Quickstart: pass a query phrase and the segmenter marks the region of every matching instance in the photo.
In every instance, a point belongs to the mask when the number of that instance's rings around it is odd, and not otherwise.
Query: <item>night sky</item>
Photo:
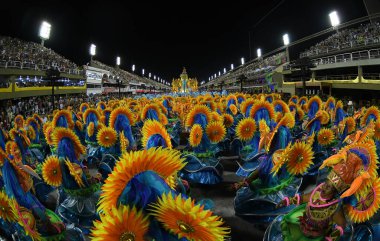
[[[330,11],[337,10],[342,22],[367,15],[362,0],[270,0],[228,1],[228,3],[205,1],[177,1],[171,4],[164,1],[85,1],[21,1],[11,0],[1,2],[0,21],[0,35],[16,37],[29,41],[41,42],[38,37],[39,26],[42,20],[52,23],[52,31],[50,39],[46,41],[45,45],[80,65],[90,62],[89,47],[91,43],[97,44],[97,54],[94,58],[110,65],[115,65],[116,56],[121,56],[121,68],[131,71],[131,64],[136,64],[137,73],[141,74],[141,69],[145,68],[146,73],[150,72],[168,81],[179,76],[184,65],[187,69],[190,77],[196,77],[201,81],[225,67],[229,69],[231,63],[238,65],[241,57],[249,58],[249,30],[251,34],[252,57],[256,57],[256,48],[260,47],[264,53],[282,46],[282,34],[288,31],[291,41],[330,27],[328,15]],[[278,7],[254,28],[255,24],[276,6]]]

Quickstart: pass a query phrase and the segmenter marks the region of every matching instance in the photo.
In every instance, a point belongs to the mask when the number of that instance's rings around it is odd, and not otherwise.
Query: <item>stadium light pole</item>
[[[96,45],[95,44],[91,44],[90,47],[91,63],[93,59],[93,56],[97,55],[96,54]]]
[[[51,24],[45,21],[44,20],[41,24],[39,32],[39,36],[41,39],[41,45],[44,46],[44,41],[49,39],[50,37],[51,28]]]
[[[289,36],[287,33],[283,35],[283,42],[285,47],[286,45],[286,53],[287,61],[290,62],[289,51],[288,46],[290,42],[289,37]]]
[[[120,100],[121,96],[121,84],[120,77],[117,77],[118,88],[119,98]],[[116,57],[116,69],[119,69],[119,67],[121,63],[121,59],[118,55],[118,57]]]

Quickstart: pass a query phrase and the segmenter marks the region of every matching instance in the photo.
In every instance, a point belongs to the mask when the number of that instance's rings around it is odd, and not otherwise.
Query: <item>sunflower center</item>
[[[105,136],[105,140],[109,140],[111,138],[109,136]]]
[[[327,136],[323,136],[323,140],[327,140]]]
[[[129,232],[126,232],[122,233],[122,234],[119,239],[119,241],[134,241],[135,239],[135,235],[133,233]]]
[[[246,132],[249,132],[250,130],[249,126],[248,128],[247,126],[245,129]]]
[[[57,170],[55,168],[53,171],[54,176],[56,173],[57,175]]]
[[[297,162],[299,163],[303,162],[304,158],[302,155],[300,156],[298,156]]]
[[[214,131],[213,132],[214,135],[218,135],[218,131],[216,130]]]
[[[185,233],[190,233],[194,232],[194,230],[191,226],[186,223],[182,221],[177,221],[177,224],[180,230]]]

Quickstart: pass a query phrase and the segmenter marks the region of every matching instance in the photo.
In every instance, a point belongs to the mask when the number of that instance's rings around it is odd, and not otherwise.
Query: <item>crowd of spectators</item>
[[[36,113],[43,119],[47,120],[48,116],[52,114],[53,110],[52,98],[51,94],[46,96],[40,96],[23,98],[3,100],[0,101],[0,127],[10,129],[15,116],[19,114],[25,117],[31,116]],[[81,103],[85,102],[95,104],[100,101],[106,101],[119,98],[119,93],[110,93],[106,95],[99,94],[93,95],[80,94],[60,95],[55,95],[54,102],[54,108],[62,110],[62,109],[66,109],[70,106],[73,110],[78,111]],[[126,97],[134,97],[129,93],[122,93],[121,98]]]
[[[73,73],[80,73],[77,65],[69,60],[60,55],[54,51],[39,44],[32,42],[27,42],[16,38],[0,36],[0,59],[1,67],[18,68],[27,68],[32,69],[45,70],[51,67],[58,68],[60,72]]]
[[[348,48],[352,48],[361,46],[365,45],[378,44],[380,43],[380,22],[370,23],[362,24],[355,28],[344,29],[340,29],[335,33],[324,40],[311,47],[310,49],[305,51],[300,54],[300,57],[308,57],[317,56],[317,55]]]

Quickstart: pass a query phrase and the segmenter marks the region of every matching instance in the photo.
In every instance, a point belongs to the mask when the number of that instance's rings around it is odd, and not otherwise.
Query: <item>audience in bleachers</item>
[[[310,49],[305,51],[300,54],[300,57],[310,57],[343,49],[351,48],[366,45],[376,44],[380,43],[380,22],[376,22],[372,23],[362,24],[359,27],[339,30],[335,33],[324,40],[311,47]]]
[[[20,40],[16,38],[6,37],[0,36],[0,67],[15,68],[35,69],[40,70],[45,70],[51,67],[57,67],[61,72],[72,73],[79,73],[78,66],[74,63],[60,55],[54,51],[39,44],[32,42],[28,42]]]

